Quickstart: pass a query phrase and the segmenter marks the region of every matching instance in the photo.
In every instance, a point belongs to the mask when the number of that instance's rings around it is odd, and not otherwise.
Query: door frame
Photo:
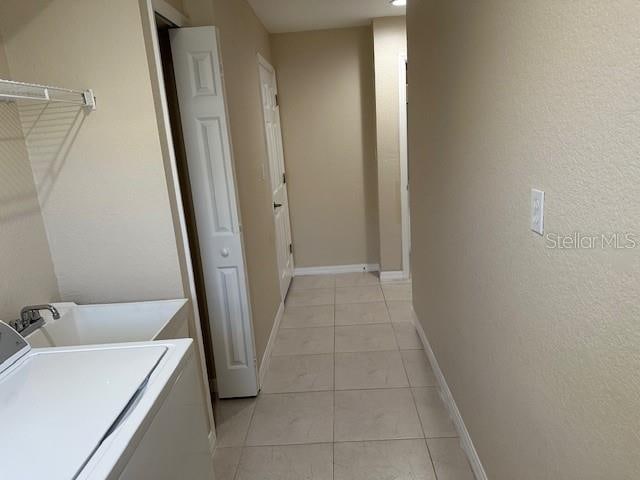
[[[166,19],[176,27],[179,28],[188,26],[188,19],[180,12],[174,7],[164,0],[151,0],[152,7],[154,12]]]
[[[404,279],[409,279],[411,275],[410,265],[411,243],[410,209],[409,198],[409,176],[408,153],[408,137],[407,112],[408,108],[407,87],[407,55],[403,53],[399,58],[399,140],[400,162],[400,184],[402,236],[402,271]]]
[[[204,350],[204,344],[192,262],[177,167],[164,80],[159,42],[154,14],[158,14],[179,28],[188,26],[188,19],[164,0],[141,0],[142,23],[149,66],[152,90],[156,109],[156,118],[158,126],[169,199],[177,247],[184,294],[190,301],[193,318],[193,323],[188,326],[195,337],[195,344],[199,359],[206,405],[209,421],[209,445],[211,453],[215,450],[216,435],[211,394]]]
[[[261,66],[275,75],[276,73],[275,69],[271,64],[263,55],[258,52],[257,55],[258,78],[260,79],[260,72],[259,70]],[[288,194],[288,188],[285,181],[285,188],[287,191],[287,196],[289,219],[289,226],[291,238],[291,242],[293,242],[291,224],[291,215],[290,204],[291,206],[290,198]],[[269,149],[268,146],[267,133],[265,129],[266,121],[264,117],[264,110],[262,107],[262,117],[263,129],[265,133],[265,150],[268,154]],[[292,279],[295,275],[295,258],[292,253]],[[269,178],[271,178],[271,167],[269,159],[267,157],[267,167],[269,171]],[[263,99],[262,84],[259,85],[260,91],[260,97],[262,103]],[[281,300],[284,302],[287,292],[281,292]],[[274,221],[274,231],[276,226]],[[271,190],[271,196],[274,194]],[[286,172],[286,166],[285,168],[285,174]],[[276,250],[278,247],[276,244]],[[270,186],[271,182],[269,182]]]

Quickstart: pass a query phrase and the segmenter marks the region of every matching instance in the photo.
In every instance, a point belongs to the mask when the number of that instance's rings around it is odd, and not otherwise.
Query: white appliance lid
[[[21,479],[71,479],[76,477],[137,392],[142,387],[166,351],[166,346],[119,346],[81,349],[65,351],[33,351],[0,377],[0,470],[2,478]]]

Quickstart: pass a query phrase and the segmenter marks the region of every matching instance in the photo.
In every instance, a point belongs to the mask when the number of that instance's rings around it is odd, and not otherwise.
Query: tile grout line
[[[431,463],[433,472],[434,472],[435,480],[438,480],[438,474],[436,470],[435,465],[432,454],[431,454],[427,440],[427,438],[424,439],[426,450],[427,450],[427,454]]]
[[[438,480],[438,477],[433,459],[428,444],[427,439],[427,435],[425,431],[424,425],[417,406],[417,402],[415,398],[414,392],[414,388],[410,386],[410,393],[420,424],[422,430],[424,443],[426,450],[427,455],[431,464],[434,475],[436,480]],[[408,373],[406,372],[406,368],[403,360],[403,367],[405,368],[405,372],[408,378]]]
[[[391,326],[393,335],[396,342],[396,346],[397,346],[399,351],[403,351],[400,347],[400,342],[399,344],[397,333],[396,335],[396,330],[393,325],[393,322],[391,322]],[[391,321],[391,312],[389,308],[388,303],[387,297],[382,288],[383,294],[383,296],[388,315]],[[406,368],[405,370],[405,374],[407,375],[407,379],[408,379],[408,375],[406,372]],[[404,367],[404,360],[403,362],[403,369]]]
[[[413,389],[407,368],[405,364],[404,358],[401,353],[402,360],[402,364],[405,371],[409,385],[410,394],[418,417],[424,438],[424,443],[426,450],[427,455],[429,459],[434,474],[435,480],[438,480],[438,474],[437,474],[433,458],[430,451],[427,440],[427,437],[422,420],[420,416],[415,397]],[[390,318],[391,314],[387,300],[385,294],[385,302]],[[395,337],[395,329],[393,329]],[[384,296],[384,289],[383,294]],[[396,339],[397,342],[397,336]]]
[[[368,438],[353,440],[342,440],[333,442],[327,441],[319,441],[300,443],[263,443],[255,445],[237,446],[231,446],[219,447],[220,450],[226,450],[243,448],[244,449],[268,447],[281,447],[294,446],[317,445],[341,444],[371,442],[391,442],[411,440],[455,440],[460,438],[457,436],[437,436],[431,437],[405,436],[407,437],[391,438]]]
[[[308,394],[332,392],[334,391],[339,392],[371,391],[378,390],[397,390],[410,389],[422,390],[433,389],[437,390],[437,386],[423,386],[419,387],[407,386],[408,387],[398,386],[387,387],[381,386],[375,386],[377,387],[359,388],[355,388],[335,389],[335,388],[319,390],[303,390],[284,392],[265,393],[261,395],[265,397],[270,397],[301,394],[308,393]],[[457,435],[444,435],[437,437],[427,437],[430,438],[457,438]],[[348,352],[351,353],[376,353],[374,352]],[[220,447],[223,448],[228,448],[233,446],[229,446],[227,447]],[[386,351],[389,352],[396,352],[394,351]]]
[[[255,403],[244,439],[243,445],[241,447],[241,453],[233,476],[233,480],[237,480],[240,470],[240,466],[247,447],[248,449],[247,441],[251,428],[254,418],[257,406],[258,399],[256,396],[256,403]],[[277,336],[282,329],[282,325],[280,325],[276,334]],[[262,394],[263,396],[268,395],[278,395],[276,394]],[[334,343],[335,341],[335,325],[334,326]],[[277,356],[271,353],[270,357]],[[258,392],[258,396],[260,396],[262,392]],[[335,305],[334,307],[334,318],[335,316]],[[304,391],[299,393],[305,393]],[[277,444],[272,446],[278,446]],[[335,297],[335,291],[334,294]]]
[[[233,477],[231,478],[234,480],[236,480],[239,474],[240,466],[242,459],[244,455],[245,447],[243,446],[242,445],[239,458],[235,468]]]
[[[335,436],[336,416],[336,331],[336,317],[338,304],[336,303],[337,283],[334,275],[333,284],[333,308],[333,349],[332,353],[333,359],[333,383],[330,390],[333,395],[332,453],[332,478],[335,478],[335,447],[337,443],[386,442],[400,440],[424,440],[434,473],[435,469],[427,443],[423,425],[419,415],[409,376],[402,355],[401,359],[403,370],[407,378],[408,387],[392,387],[388,388],[382,387],[357,389],[349,388],[353,391],[368,390],[409,389],[415,410],[420,422],[423,437],[412,437],[404,439],[349,440],[337,442]],[[237,480],[240,470],[240,466],[248,448],[247,441],[254,419],[256,407],[254,407],[249,423],[241,453],[233,478]],[[371,325],[391,324],[393,328],[388,302],[383,290],[383,300],[379,302],[354,302],[349,304],[384,303],[390,321],[381,323],[347,324],[339,326],[356,326],[361,327]],[[347,353],[386,352],[402,352],[399,346],[395,329],[391,328],[397,345],[395,350],[364,350],[357,352],[343,352]],[[325,445],[329,442],[312,442],[308,443],[276,444],[270,445],[255,445],[262,447],[271,447],[293,445]],[[299,392],[260,393],[260,396],[277,395],[285,395],[295,393],[317,393],[321,391],[313,390],[304,390]],[[304,354],[274,355],[270,356],[292,357],[299,356],[325,355],[321,353]],[[323,326],[303,327],[286,328],[322,328]],[[298,307],[308,307],[316,305],[301,305]],[[277,333],[284,329],[281,325]],[[382,290],[380,282],[376,284]]]
[[[372,443],[377,442],[377,443],[390,442],[418,440],[416,441],[425,440],[423,437],[416,437],[406,436],[408,437],[373,439],[345,440],[335,442],[323,441],[319,441],[304,443],[288,443],[268,444],[250,445],[246,447],[247,449],[254,448],[263,448],[303,446],[321,445],[342,444]],[[433,437],[436,439],[454,439],[459,437]],[[222,447],[225,448],[234,448],[232,447]]]
[[[353,440],[343,440],[335,442],[325,441],[317,441],[305,443],[280,443],[268,444],[250,445],[246,446],[247,449],[251,448],[274,447],[306,446],[313,445],[324,445],[337,444],[372,443],[397,442],[399,441],[422,440],[426,439],[422,437],[416,437],[406,436],[408,437],[392,438],[365,439]],[[433,439],[438,440],[447,439],[452,440],[460,437],[431,437],[427,439]],[[220,447],[224,449],[240,448],[241,447]]]
[[[333,340],[333,373],[332,396],[333,411],[332,412],[332,444],[331,448],[332,454],[331,458],[332,466],[332,480],[335,480],[335,442],[336,406],[336,327],[336,308],[337,282],[335,275],[333,278],[334,288],[333,320],[333,333],[334,331]]]
[[[392,329],[398,348],[401,352],[407,350],[420,350],[424,351],[423,347],[415,348],[400,348],[400,343],[398,339],[398,336],[394,327],[395,324],[408,323],[412,322],[393,322],[391,316],[391,312],[389,308],[388,302],[393,301],[402,301],[410,303],[413,311],[413,303],[412,299],[408,300],[395,300],[387,299],[387,297],[384,293],[384,288],[383,290],[383,295],[385,303],[391,322]],[[404,360],[403,363],[404,366]]]
[[[232,480],[237,480],[240,471],[240,467],[246,450],[248,446],[247,444],[249,433],[251,429],[258,403],[259,398],[262,394],[264,396],[261,391],[258,391],[258,395],[256,397],[255,402],[248,425],[246,433],[245,433],[240,455],[238,462],[236,466],[235,473]],[[276,337],[280,333],[281,325],[280,325],[276,333]],[[269,357],[269,362],[273,356],[274,356],[272,352]]]
[[[251,447],[247,444],[248,438],[256,413],[256,408],[258,401],[261,396],[297,393],[315,393],[327,390],[304,390],[296,392],[276,392],[268,394],[260,391],[256,399],[256,404],[253,409],[249,420],[247,429],[242,444],[235,448],[240,448],[240,455],[234,469],[233,480],[239,476],[240,467],[245,456],[246,450]],[[337,309],[337,305],[335,302],[335,298],[337,290],[337,286],[335,276],[333,282],[333,303],[331,304],[333,308],[333,327],[334,331],[333,346],[333,378],[333,386],[329,391],[333,391],[333,428],[332,437],[333,453],[335,453],[335,395],[336,389],[335,385],[336,371],[336,354],[335,350],[336,336],[335,332]],[[383,301],[379,302],[354,302],[355,304],[378,303],[384,303],[388,314],[388,307],[383,295]],[[284,357],[323,355],[324,354],[301,354],[297,355],[281,355]],[[353,326],[374,325],[378,323],[370,324],[346,324],[343,326]],[[273,445],[259,445],[262,446],[278,446],[284,444],[275,444]],[[277,333],[286,328],[281,325]],[[292,327],[295,328],[315,328],[313,327]],[[308,307],[313,305],[300,306],[301,308]],[[321,444],[326,444],[326,442],[317,442]],[[383,322],[384,325],[392,322]],[[290,444],[293,445],[305,445],[303,444]],[[400,351],[398,349],[389,351]],[[271,354],[270,358],[276,356]],[[353,285],[357,287],[363,285]],[[355,391],[360,389],[351,389]],[[361,389],[363,390],[372,390],[370,389]],[[350,441],[346,441],[342,443],[347,443]],[[383,387],[378,389],[385,389]]]

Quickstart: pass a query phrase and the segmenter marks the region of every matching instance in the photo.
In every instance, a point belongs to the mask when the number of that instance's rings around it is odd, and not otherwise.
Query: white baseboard
[[[211,455],[213,456],[215,450],[216,444],[216,438],[215,431],[211,430],[208,435],[209,447]]]
[[[331,274],[347,273],[368,272],[375,272],[379,271],[379,264],[356,264],[352,265],[325,266],[321,267],[309,267],[295,268],[294,273],[295,276],[297,276]]]
[[[281,302],[277,311],[267,345],[265,349],[259,369],[258,379],[259,383],[259,389],[262,388],[269,365],[271,355],[277,334],[279,330],[280,324],[284,314],[284,302]]]
[[[392,282],[399,281],[408,280],[408,276],[405,275],[405,272],[401,271],[384,271],[380,273],[380,282]]]
[[[477,480],[487,480],[487,476],[462,417],[432,349],[420,322],[416,320],[415,325],[422,342],[424,349],[429,360],[438,383],[441,396],[453,421],[459,436],[461,445],[466,454],[474,474]]]

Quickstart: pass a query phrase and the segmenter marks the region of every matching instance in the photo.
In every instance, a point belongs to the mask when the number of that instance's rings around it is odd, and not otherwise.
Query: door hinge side
[[[273,96],[275,96],[275,106],[278,107],[279,107],[279,97],[277,93]]]
[[[286,174],[287,173],[283,172],[282,177],[283,183],[285,184],[287,183],[286,178]]]
[[[293,246],[291,242],[289,245],[289,251],[292,255],[293,253]]]

